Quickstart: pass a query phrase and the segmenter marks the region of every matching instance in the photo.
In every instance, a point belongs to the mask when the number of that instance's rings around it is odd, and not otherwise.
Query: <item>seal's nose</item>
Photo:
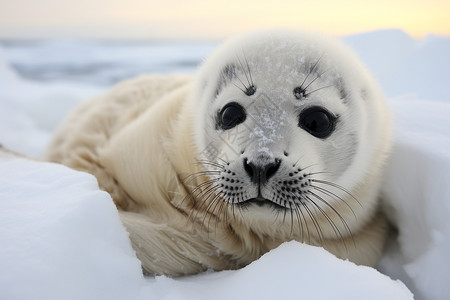
[[[252,162],[248,162],[248,158],[244,158],[244,168],[253,183],[262,185],[266,184],[269,179],[277,172],[279,168],[281,163],[281,159],[275,159],[275,162],[268,163],[264,164],[255,164]]]

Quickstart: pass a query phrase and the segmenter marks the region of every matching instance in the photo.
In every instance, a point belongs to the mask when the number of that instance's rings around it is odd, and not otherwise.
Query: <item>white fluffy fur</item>
[[[285,241],[295,240],[321,246],[338,256],[360,264],[375,265],[381,255],[387,226],[384,216],[379,211],[378,191],[382,176],[383,166],[390,148],[390,119],[382,96],[373,80],[349,50],[336,41],[308,33],[277,30],[253,33],[230,40],[217,49],[202,66],[194,78],[182,76],[147,76],[121,83],[105,95],[84,103],[71,114],[56,134],[48,149],[46,159],[92,173],[97,177],[101,187],[110,193],[119,209],[121,219],[130,234],[130,238],[145,271],[154,274],[180,275],[197,273],[207,269],[222,270],[242,267]],[[221,197],[213,197],[194,188],[211,179],[222,180],[218,175],[221,169],[199,161],[207,160],[220,164],[228,163],[228,168],[243,181],[249,197],[256,197],[257,188],[249,181],[242,164],[244,158],[257,163],[262,157],[269,162],[279,157],[283,162],[273,181],[285,178],[295,163],[310,173],[319,173],[313,179],[329,181],[346,189],[349,193],[329,185],[322,185],[329,192],[321,192],[316,205],[309,204],[300,211],[277,214],[270,208],[252,205],[241,211]],[[321,105],[340,117],[334,133],[325,140],[315,138],[298,126],[298,112],[313,105]],[[216,113],[230,100],[245,105],[249,117],[233,131],[225,132],[216,128]],[[315,62],[322,76],[310,75],[310,91],[319,89],[300,101],[294,97],[293,89],[300,85]],[[216,96],[217,86],[224,67],[231,63],[237,66],[238,77],[224,84]],[[239,87],[250,73],[257,92],[250,96],[245,95]],[[276,187],[271,183],[261,191],[268,199]],[[218,157],[204,150],[209,147],[218,151]],[[203,184],[203,191],[212,185]]]

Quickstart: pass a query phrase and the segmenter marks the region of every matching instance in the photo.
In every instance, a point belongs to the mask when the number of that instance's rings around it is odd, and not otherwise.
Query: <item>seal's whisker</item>
[[[304,79],[300,86],[300,89],[304,91],[306,89],[303,86],[311,73],[314,72],[314,71],[318,64],[321,59],[322,59],[323,55],[323,53],[308,72],[307,76]]]
[[[221,216],[222,212],[225,212],[224,207],[228,202],[223,200],[223,198],[220,205],[220,206],[217,212],[217,217],[216,219],[220,221],[223,219],[224,220],[225,216],[225,214],[223,218]]]
[[[303,89],[306,91],[310,85],[314,82],[324,74],[330,70],[331,69],[328,69],[323,72],[319,74],[305,87]],[[309,95],[311,93],[306,93],[305,96]]]
[[[305,167],[300,170],[303,171],[309,168],[311,168],[318,165],[317,162],[316,164],[312,164]],[[310,174],[312,174],[311,172]]]
[[[195,198],[191,193],[187,193],[182,199],[180,202],[175,205],[176,208],[180,210],[181,208],[182,210],[183,205],[187,199],[188,199],[192,200],[189,202],[194,203],[194,207],[195,205]]]
[[[225,221],[223,223],[225,229],[228,226],[229,222],[229,208],[230,202],[228,201],[223,201],[225,202],[225,206],[223,214],[224,214],[224,217],[223,217]]]
[[[290,232],[289,237],[291,237],[293,233],[293,226],[294,222],[293,211],[292,205],[293,204],[289,203],[289,208],[291,220]]]
[[[218,170],[203,170],[201,171],[197,171],[199,172],[192,173],[185,178],[186,179],[193,176],[200,175],[216,174],[220,174],[222,172]]]
[[[244,218],[243,212],[242,211],[247,208],[244,206],[237,205],[237,206],[235,204],[235,207],[237,207],[240,214],[242,219],[243,218]]]
[[[286,216],[287,210],[288,209],[281,210],[283,211],[283,221],[281,222],[285,223]]]
[[[295,166],[297,165],[301,158],[299,158],[293,165],[293,167],[297,167]]]
[[[225,167],[225,166],[219,163],[214,161],[204,160],[197,160],[196,163],[198,165],[210,165],[218,167],[222,169],[226,168]]]
[[[308,191],[308,195],[309,194],[313,196],[328,207],[329,208],[337,215],[348,232],[350,235],[351,233],[351,231],[347,223],[340,213],[338,212],[336,208],[335,208],[329,203],[324,199],[315,193],[311,191]]]
[[[246,63],[247,68],[250,79],[251,86],[254,86],[254,84],[250,68],[249,63],[246,57],[244,52],[243,51],[243,56]]]
[[[216,222],[218,218],[216,212],[217,207],[219,203],[223,203],[223,201],[221,201],[220,197],[222,194],[222,192],[219,192],[213,199],[211,202],[211,204],[215,203],[214,204],[213,206],[210,206],[207,208],[206,213],[210,212],[209,213],[208,226],[208,231],[209,231],[211,220],[214,215],[216,219]],[[212,211],[208,211],[210,210],[208,209],[212,207]],[[216,228],[215,231],[216,233]]]
[[[357,198],[352,195],[347,189],[339,185],[328,181],[315,179],[313,179],[310,181],[323,184],[331,186],[344,192],[352,198],[362,207],[363,207],[362,205]]]
[[[232,200],[234,201],[228,204],[231,204],[231,208],[233,219],[234,220],[236,220],[235,209],[235,205],[236,207],[235,203],[235,199]]]
[[[319,172],[312,172],[307,174],[308,176],[312,176],[322,174],[332,174],[331,172],[321,171]]]
[[[241,60],[237,54],[236,56],[243,72],[245,77],[246,77],[246,78],[248,85],[246,88],[247,90],[247,88],[252,86],[252,85],[251,81],[250,81],[246,71],[241,61]]]
[[[247,90],[247,87],[245,83],[241,80],[239,76],[238,77],[236,73],[236,78],[237,78],[244,88],[245,89],[241,89],[245,94]]]
[[[193,173],[189,175],[182,179],[186,183],[188,183],[196,179],[197,178],[204,176],[211,176],[215,175],[219,176],[220,175],[220,171],[217,171],[212,170],[208,171],[201,171],[194,173]]]
[[[195,214],[194,219],[196,219],[198,214],[202,209],[211,197],[211,196],[216,195],[216,191],[221,190],[221,187],[217,185],[213,185],[212,187],[207,190],[201,195],[198,196],[198,197],[200,201],[197,201],[195,205],[194,204]],[[200,206],[198,208],[196,207],[199,202],[200,204]]]
[[[290,208],[295,212],[297,220],[299,224],[298,225],[300,231],[301,237],[301,241],[303,244],[304,240],[304,233],[303,222],[298,210],[300,210],[299,209],[298,205],[294,202],[293,203],[295,207],[290,206],[292,207]]]
[[[204,227],[205,229],[205,222],[206,218],[209,214],[210,217],[209,220],[211,219],[212,215],[212,214],[210,211],[211,208],[219,201],[219,197],[222,193],[220,190],[218,194],[214,193],[214,196],[207,206],[204,212],[203,213],[203,218],[201,223],[202,225],[202,231]],[[210,221],[209,221],[207,227],[209,233],[209,227]]]
[[[213,182],[207,182],[209,183],[204,185],[209,185],[204,189],[200,188],[195,192],[198,194],[192,193],[194,199],[197,199],[201,201],[196,201],[194,202],[194,206],[192,208],[196,210],[197,212],[202,209],[203,206],[208,200],[214,192],[221,189],[218,185]],[[200,203],[200,207],[198,207],[199,202]],[[196,192],[199,191],[198,193]]]
[[[227,165],[231,164],[229,162],[225,160],[220,157],[217,157],[217,159],[219,159],[221,161],[225,164],[224,166],[224,168],[226,164]]]
[[[201,209],[206,201],[208,201],[212,194],[214,194],[216,190],[221,190],[221,188],[219,185],[215,184],[210,187],[207,188],[201,192],[197,195],[197,198],[200,198],[200,202],[203,204],[199,207],[195,207],[193,208]]]
[[[210,170],[205,167],[207,166],[212,166],[218,169],[214,171],[217,171],[225,169],[225,167],[217,163],[209,162],[206,161],[202,162],[198,162],[195,164],[200,165],[203,167],[207,170]]]
[[[323,244],[323,242],[324,236],[321,228],[320,225],[314,216],[307,204],[302,204],[310,218],[318,234],[320,243]],[[308,198],[310,197],[304,196],[310,201],[312,201]],[[309,238],[309,243],[311,243],[311,241]]]
[[[353,238],[353,234],[350,228],[345,220],[339,212],[331,205],[325,200],[321,197],[314,193],[310,191],[309,190],[309,194],[313,196],[317,199],[323,203],[328,207],[338,216],[347,232],[352,239],[354,243],[355,247],[356,245]],[[342,236],[339,230],[338,229],[340,236]],[[346,243],[343,240],[344,244]]]
[[[295,211],[297,218],[300,224],[299,225],[300,233],[301,231],[302,240],[303,242],[303,224],[299,214],[297,210],[300,206],[296,204],[295,199],[301,199],[301,195],[293,191],[289,191],[291,192],[288,192],[288,197],[292,197],[292,202],[290,201],[288,201],[289,208],[291,215],[291,229],[290,236],[292,235],[293,231],[293,221],[294,223],[293,216],[294,211]],[[285,200],[284,206],[287,207],[286,202]],[[292,206],[295,205],[295,207]]]
[[[217,230],[217,226],[220,221],[222,224],[226,224],[226,215],[227,217],[226,211],[226,207],[228,202],[226,201],[218,201],[221,203],[218,210],[216,215],[215,228],[215,233]],[[221,215],[223,211],[223,218]],[[225,206],[225,210],[224,208]]]
[[[311,236],[308,224],[306,220],[307,220],[303,212],[302,208],[304,204],[302,203],[304,202],[295,202],[295,206],[296,205],[298,209],[297,209],[301,216],[302,220],[304,220],[305,225],[309,243],[311,242]],[[302,242],[304,241],[303,236],[303,224],[302,227]]]
[[[183,178],[178,177],[179,183],[180,181],[181,186],[184,190],[184,193],[178,192],[178,196],[183,194],[185,195],[180,202],[175,205],[177,209],[180,209],[187,199],[191,199],[194,204],[193,207],[194,209],[197,203],[196,201],[196,195],[197,191],[203,187],[203,186],[211,184],[219,180],[219,178],[215,178],[208,180],[193,187],[187,183],[193,180],[204,175],[208,175],[208,177],[210,177],[216,175],[220,175],[218,174],[203,174],[203,171],[195,173],[194,173],[187,176]]]
[[[217,178],[216,179],[212,179],[202,183],[197,186],[193,189],[191,190],[191,194],[195,197],[204,196],[211,188],[218,187],[218,185],[214,183],[221,179]],[[203,187],[206,186],[206,188]]]
[[[350,205],[346,200],[332,192],[320,187],[314,185],[310,185],[312,188],[324,194],[339,200],[343,202],[350,210],[356,219],[357,219],[357,217],[354,211]]]
[[[308,96],[313,93],[326,88],[332,87],[335,85],[329,85],[327,86],[323,86],[325,87],[318,88],[305,94],[305,96]]]
[[[332,219],[316,202],[310,198],[311,203],[313,203],[313,204],[326,219],[335,233],[336,237],[341,240],[344,244],[344,245],[348,252],[347,246],[345,245],[345,241],[339,229]],[[323,199],[321,200],[316,194],[312,193],[309,193],[320,201],[323,201]]]
[[[198,197],[203,195],[201,194],[206,194],[212,188],[209,186],[221,179],[216,178],[218,179],[213,179],[206,182],[204,182],[196,187],[191,191],[191,193],[194,197]],[[204,191],[203,187],[206,185],[207,185],[206,189]],[[218,184],[212,187],[216,187],[219,188]]]
[[[236,83],[232,82],[231,81],[232,84],[244,93],[246,92],[243,88],[239,87]],[[243,83],[242,82],[238,77],[239,81],[241,81],[242,85]]]

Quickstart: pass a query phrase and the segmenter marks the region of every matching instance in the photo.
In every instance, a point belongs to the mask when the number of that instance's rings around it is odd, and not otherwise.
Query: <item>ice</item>
[[[450,292],[450,147],[450,97],[447,88],[450,78],[450,38],[431,36],[417,41],[399,30],[371,32],[343,38],[357,52],[377,78],[387,95],[395,117],[394,147],[383,187],[384,204],[392,221],[399,229],[398,239],[392,238],[377,270],[339,260],[321,249],[293,242],[284,244],[243,269],[235,271],[213,272],[182,278],[144,277],[109,195],[99,190],[94,177],[58,165],[20,159],[0,158],[0,276],[0,299],[260,299],[298,299],[300,291],[302,299],[413,299],[402,282],[414,293],[415,299],[447,299]],[[154,63],[162,58],[167,73],[171,62],[175,65],[181,58],[198,63],[207,52],[205,47],[174,45],[174,51],[167,45],[149,51],[149,46],[128,49],[124,44],[108,55],[108,45],[85,43],[81,46],[73,41],[65,41],[56,47],[66,47],[66,51],[55,51],[51,44],[43,43],[35,53],[24,45],[0,49],[0,144],[21,153],[36,157],[41,154],[49,137],[67,113],[78,103],[105,90],[104,84],[119,74],[135,74],[126,68],[121,71],[119,63],[108,71],[106,67],[99,73],[70,77],[64,68],[65,82],[47,81],[48,77],[33,81],[21,77],[9,65],[33,66],[47,74],[46,66],[64,66],[68,57],[78,57],[80,49],[96,51],[85,66],[81,56],[72,63],[86,69],[94,62],[120,60],[126,65],[137,66],[148,53]],[[174,70],[187,70],[175,66]]]

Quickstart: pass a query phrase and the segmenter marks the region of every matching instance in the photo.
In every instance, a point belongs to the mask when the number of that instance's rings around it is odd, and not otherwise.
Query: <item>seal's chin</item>
[[[252,206],[265,207],[266,207],[278,210],[283,210],[287,209],[287,208],[277,203],[267,199],[260,196],[256,197],[258,198],[251,198],[247,200],[237,203],[238,206],[248,208]]]

